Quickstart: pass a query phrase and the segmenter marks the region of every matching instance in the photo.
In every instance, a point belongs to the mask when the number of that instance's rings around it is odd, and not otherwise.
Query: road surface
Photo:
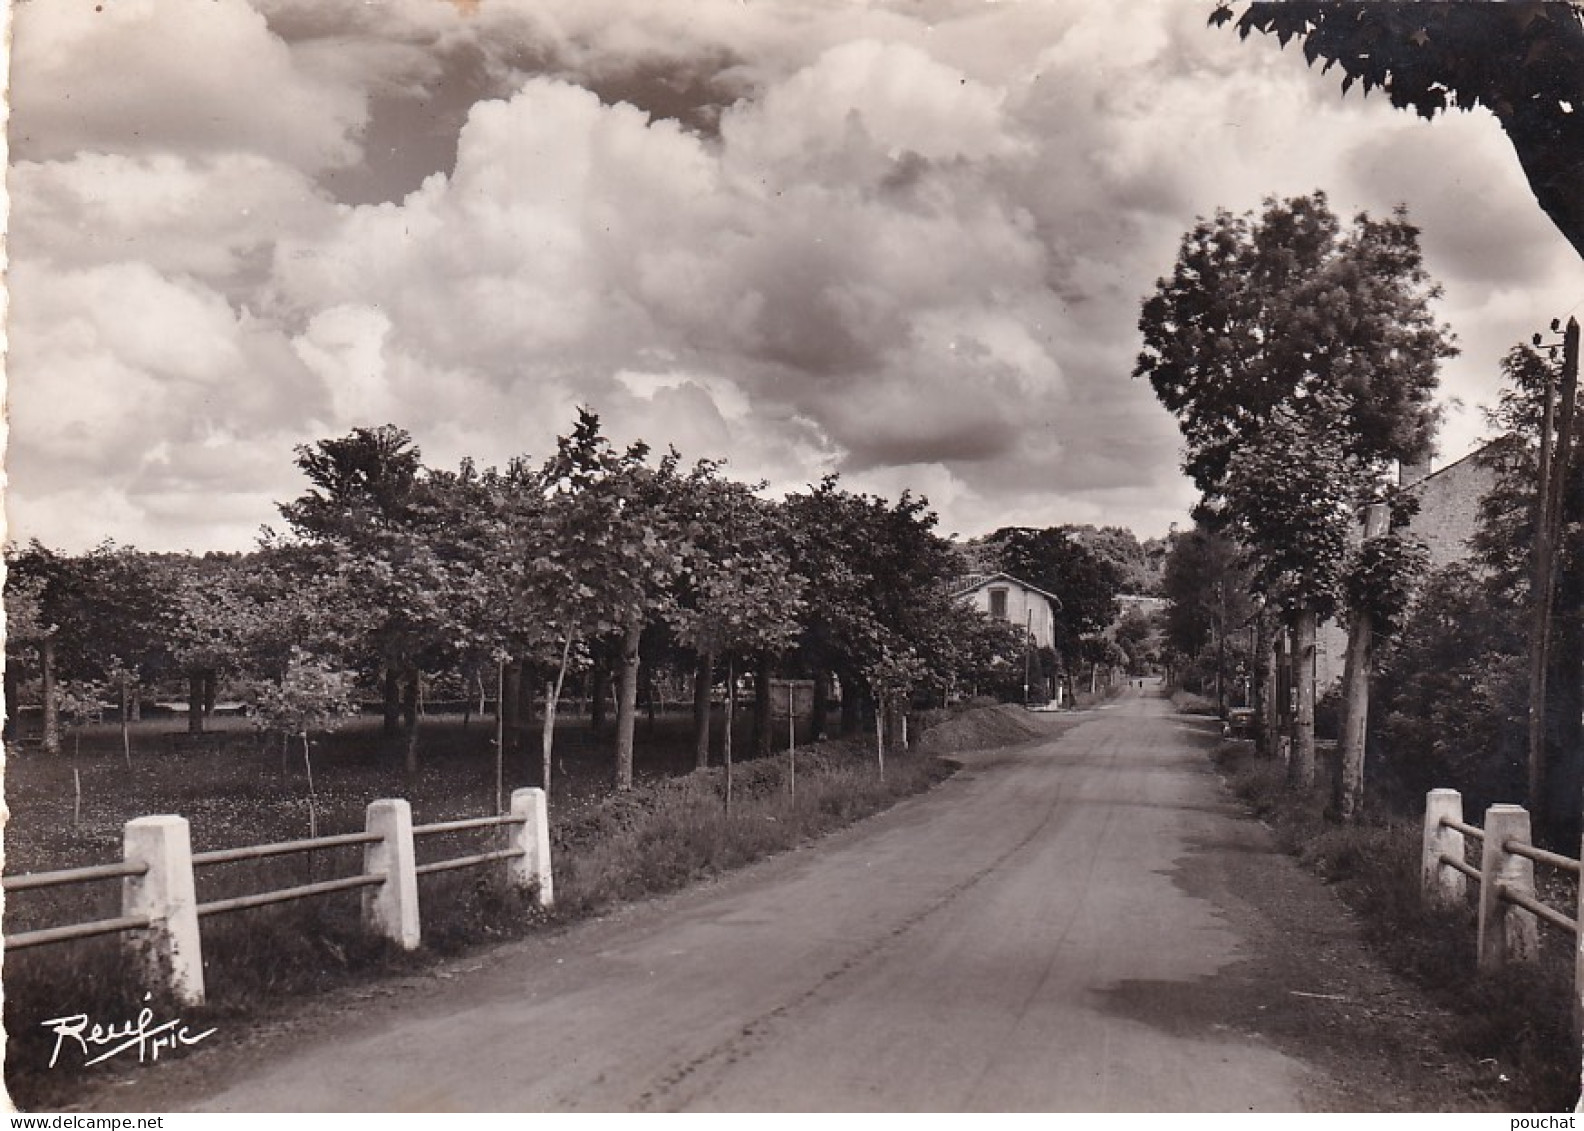
[[[1078,719],[1053,717],[1051,739],[962,757],[966,768],[939,788],[840,834],[716,882],[553,935],[499,948],[330,1019],[314,1031],[248,1050],[221,1079],[229,1085],[186,1102],[206,1110],[1003,1111],[1302,1110],[1323,1075],[1247,1026],[1226,1023],[1216,979],[1236,978],[1259,945],[1228,894],[1252,854],[1285,868],[1260,827],[1228,799],[1205,759],[1211,723],[1174,714],[1165,699],[1131,689],[1123,699]],[[1287,987],[1266,987],[1271,1000],[1293,1001]]]

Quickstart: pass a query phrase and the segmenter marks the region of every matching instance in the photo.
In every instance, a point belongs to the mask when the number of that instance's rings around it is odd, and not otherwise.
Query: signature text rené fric
[[[118,1024],[91,1023],[87,1013],[58,1017],[41,1023],[55,1035],[55,1043],[49,1062],[51,1068],[55,1067],[63,1048],[75,1044],[85,1057],[84,1066],[92,1066],[135,1049],[139,1063],[158,1061],[161,1052],[195,1045],[217,1032],[212,1028],[195,1034],[178,1018],[156,1023],[153,1010],[146,1006],[139,1011],[136,1020]]]

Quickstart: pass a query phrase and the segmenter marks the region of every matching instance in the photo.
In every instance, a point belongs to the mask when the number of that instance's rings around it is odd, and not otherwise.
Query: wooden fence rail
[[[122,916],[6,935],[5,949],[15,950],[110,934],[122,934],[144,965],[149,988],[166,987],[184,1004],[201,1004],[204,997],[200,918],[349,890],[361,890],[364,928],[410,950],[421,944],[418,876],[504,862],[507,883],[532,894],[541,908],[554,902],[546,803],[543,789],[515,790],[508,814],[414,826],[408,801],[383,798],[368,805],[364,832],[196,853],[192,853],[187,819],[170,815],[135,818],[124,827],[123,862],[7,877],[0,884],[9,893],[115,879],[122,880]],[[198,868],[345,846],[363,846],[364,856],[360,872],[313,883],[201,903],[197,902],[195,873]],[[417,865],[414,847],[415,837],[486,828],[502,829],[507,844],[501,849]]]
[[[1574,975],[1573,1010],[1576,1031],[1584,1036],[1584,931],[1584,883],[1578,884],[1573,917],[1538,899],[1533,871],[1536,863],[1579,877],[1584,873],[1579,860],[1536,847],[1531,842],[1530,815],[1521,806],[1500,804],[1487,808],[1483,829],[1463,821],[1461,796],[1456,790],[1436,789],[1427,794],[1421,860],[1422,893],[1427,905],[1445,909],[1465,906],[1470,879],[1478,886],[1477,966],[1484,973],[1510,964],[1532,962],[1538,955],[1538,924],[1542,921],[1574,936]],[[1467,863],[1469,842],[1479,843],[1480,866]]]

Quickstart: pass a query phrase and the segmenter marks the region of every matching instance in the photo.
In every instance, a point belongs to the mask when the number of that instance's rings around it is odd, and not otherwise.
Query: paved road
[[[1204,760],[1205,723],[1173,715],[1163,699],[1135,692],[1077,723],[1052,720],[1051,740],[965,757],[966,770],[936,790],[844,833],[702,888],[494,953],[431,990],[378,1001],[283,1051],[261,1056],[231,1088],[202,1101],[209,1110],[1176,1110],[1299,1110],[1311,1073],[1259,1039],[1173,1012],[1153,987],[1194,984],[1238,961],[1249,945],[1223,907],[1178,873],[1189,856],[1198,872],[1247,849],[1248,820],[1224,799]]]

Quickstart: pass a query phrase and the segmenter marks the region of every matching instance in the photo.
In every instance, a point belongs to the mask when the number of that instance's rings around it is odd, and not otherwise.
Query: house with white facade
[[[970,577],[953,595],[956,599],[963,600],[994,618],[1025,626],[1036,647],[1054,648],[1056,640],[1056,613],[1062,606],[1057,596],[1005,573],[998,573]]]

